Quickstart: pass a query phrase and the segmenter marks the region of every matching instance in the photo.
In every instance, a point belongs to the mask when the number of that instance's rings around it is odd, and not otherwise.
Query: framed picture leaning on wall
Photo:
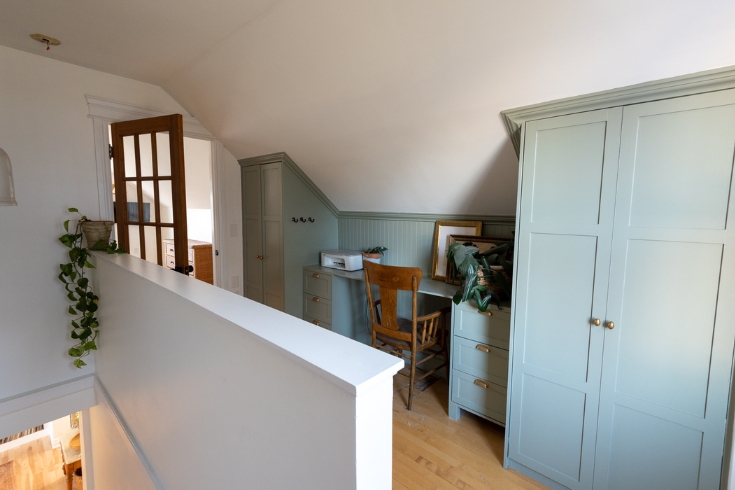
[[[482,221],[451,221],[435,221],[435,227],[433,245],[432,279],[443,281],[445,280],[446,269],[447,263],[446,254],[448,239],[449,235],[460,235],[479,236],[481,233],[482,225]]]

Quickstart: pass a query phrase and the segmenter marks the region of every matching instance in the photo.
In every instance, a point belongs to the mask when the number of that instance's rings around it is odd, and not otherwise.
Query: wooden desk
[[[449,324],[448,338],[451,361],[448,368],[450,390],[448,404],[449,417],[456,420],[460,417],[460,409],[473,413],[500,425],[505,426],[507,398],[510,328],[510,302],[504,302],[501,309],[493,305],[482,315],[473,301],[456,305],[451,301],[452,312]],[[304,303],[304,320],[371,346],[366,295],[363,270],[348,272],[314,265],[303,267]],[[423,311],[434,311],[446,305],[447,300],[452,298],[460,287],[429,279],[422,279],[417,292],[425,294]],[[402,316],[410,316],[410,311]]]
[[[79,433],[79,429],[77,429],[64,432],[60,435],[63,464],[64,472],[66,476],[67,490],[72,490],[74,470],[81,468],[81,449],[73,449],[70,444],[71,439]]]

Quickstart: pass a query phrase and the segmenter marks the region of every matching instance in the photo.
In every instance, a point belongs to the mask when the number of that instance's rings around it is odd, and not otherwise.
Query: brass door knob
[[[613,321],[610,321],[605,324],[605,327],[611,330],[615,327],[613,326],[615,326]]]
[[[256,259],[261,260],[265,259],[264,258],[264,256],[260,255],[256,255]]]
[[[316,273],[314,273],[313,276],[315,278],[319,278],[320,276],[320,274]]]
[[[314,297],[312,300],[315,302],[319,302],[320,300],[320,298],[318,297]]]
[[[596,318],[592,320],[592,324],[596,326],[600,326],[601,324],[601,320],[598,318]]]

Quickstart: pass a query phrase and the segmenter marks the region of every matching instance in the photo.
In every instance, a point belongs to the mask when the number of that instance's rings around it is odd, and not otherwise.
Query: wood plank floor
[[[405,407],[408,397],[407,378],[398,375],[394,377],[393,428],[393,490],[433,489],[511,489],[538,490],[546,487],[512,470],[502,469],[504,437],[504,429],[472,414],[463,411],[459,421],[452,420],[447,416],[448,383],[444,380],[440,380],[423,392],[415,390],[412,411],[407,411]]]
[[[0,452],[0,465],[9,461],[14,461],[15,490],[66,490],[66,478],[63,474],[61,452],[60,448],[52,449],[50,437],[44,437],[6,451]]]

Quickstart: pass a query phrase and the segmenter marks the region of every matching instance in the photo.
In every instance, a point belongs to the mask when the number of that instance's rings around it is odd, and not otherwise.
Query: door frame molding
[[[113,123],[153,117],[170,115],[171,113],[127,104],[93,96],[85,95],[89,112],[88,116],[93,122],[94,143],[99,207],[99,220],[112,220],[114,215],[112,195],[112,180],[108,150],[109,140],[108,125]],[[213,257],[214,286],[224,287],[223,282],[226,276],[225,251],[227,237],[222,235],[226,227],[222,225],[225,221],[224,211],[226,202],[224,179],[224,146],[194,117],[183,114],[183,137],[211,141],[210,171],[212,183],[211,201],[213,229],[213,251],[220,252]]]

